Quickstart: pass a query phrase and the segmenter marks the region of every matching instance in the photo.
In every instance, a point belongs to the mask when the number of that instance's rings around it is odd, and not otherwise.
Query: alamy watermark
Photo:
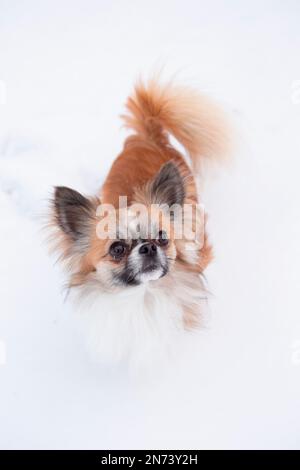
[[[300,366],[300,340],[296,340],[292,342],[291,347],[291,361],[294,366]]]
[[[0,105],[5,105],[7,101],[7,89],[6,82],[4,80],[0,80]]]
[[[7,357],[6,354],[6,343],[2,340],[0,340],[0,366],[2,366],[6,364]]]
[[[300,79],[296,80],[294,80],[291,85],[291,98],[292,104],[298,105],[299,103],[300,105]]]
[[[198,249],[202,247],[204,243],[205,217],[204,205],[198,204],[173,204],[171,207],[166,204],[151,204],[147,205],[139,203],[135,203],[127,205],[127,196],[120,196],[118,210],[112,204],[100,204],[97,209],[96,213],[98,220],[96,229],[97,237],[102,240],[109,239],[156,239],[161,230],[170,235],[175,240],[182,240],[187,242],[189,249],[196,245]]]

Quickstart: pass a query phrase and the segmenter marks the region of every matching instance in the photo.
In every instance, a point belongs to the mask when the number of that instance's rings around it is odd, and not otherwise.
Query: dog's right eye
[[[127,248],[125,243],[117,241],[118,242],[115,242],[110,246],[109,251],[110,255],[115,259],[120,259],[125,255]]]

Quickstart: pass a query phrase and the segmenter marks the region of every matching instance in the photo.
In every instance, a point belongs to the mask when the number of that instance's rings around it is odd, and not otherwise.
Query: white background
[[[0,448],[300,448],[300,438],[299,197],[300,125],[300,5],[298,0],[150,1],[32,1],[0,0],[0,248]],[[61,269],[48,256],[41,231],[41,218],[53,185],[68,185],[92,195],[100,185],[113,159],[120,150],[125,135],[118,116],[137,76],[165,63],[167,75],[176,72],[181,83],[191,83],[223,103],[236,121],[240,144],[232,169],[224,171],[205,185],[204,202],[210,214],[209,230],[215,247],[216,259],[206,273],[214,296],[210,303],[210,317],[197,342],[182,355],[182,361],[159,377],[144,383],[129,379],[125,372],[105,370],[90,362],[80,335],[74,328],[70,306],[63,302]]]

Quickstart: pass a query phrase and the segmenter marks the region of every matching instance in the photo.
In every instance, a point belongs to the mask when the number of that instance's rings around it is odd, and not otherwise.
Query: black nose
[[[146,242],[148,243],[144,243],[139,249],[139,253],[143,255],[149,256],[153,256],[156,254],[157,250],[157,246],[152,242]]]

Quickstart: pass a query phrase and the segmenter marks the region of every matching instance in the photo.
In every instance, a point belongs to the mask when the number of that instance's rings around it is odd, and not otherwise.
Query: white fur
[[[85,331],[88,349],[93,358],[100,362],[116,364],[122,361],[127,361],[130,369],[134,371],[148,369],[158,365],[163,366],[174,356],[182,339],[189,334],[184,328],[182,302],[186,304],[205,303],[206,295],[204,286],[199,276],[175,273],[166,275],[173,278],[166,289],[165,277],[156,281],[150,281],[137,287],[128,287],[115,293],[103,293],[97,286],[97,281],[78,288],[74,299],[80,315],[80,325]]]
[[[158,267],[152,271],[144,272],[139,272],[142,264],[142,259],[141,255],[139,251],[141,244],[137,244],[139,245],[133,249],[130,254],[128,258],[128,262],[129,266],[133,268],[134,272],[136,272],[138,281],[142,283],[145,283],[152,280],[156,280],[160,278],[163,273],[162,265],[166,264],[166,260],[164,260],[165,256],[162,252],[161,248],[157,246],[157,256],[158,264],[157,262]]]
[[[144,273],[142,273],[139,275],[139,279],[141,283],[146,283],[150,281],[157,280],[162,276],[163,272],[164,271],[160,268]]]

